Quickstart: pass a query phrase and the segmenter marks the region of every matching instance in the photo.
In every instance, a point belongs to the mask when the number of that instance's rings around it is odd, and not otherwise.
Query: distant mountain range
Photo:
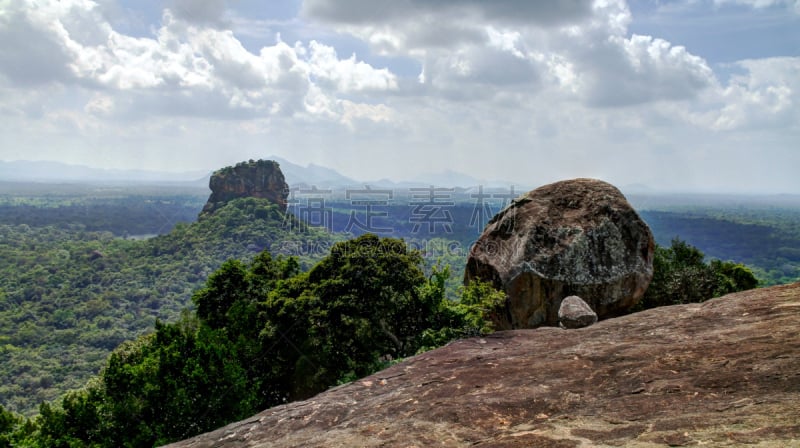
[[[139,170],[105,169],[48,161],[0,161],[0,182],[82,183],[175,185],[202,188],[207,188],[210,176],[213,170],[203,171],[170,172]],[[480,187],[487,189],[507,189],[512,188],[517,192],[522,193],[541,185],[533,181],[528,185],[521,185],[502,181],[481,179],[453,170],[446,170],[436,173],[421,173],[408,180],[397,181],[384,178],[376,180],[361,180],[350,178],[330,168],[310,163],[306,167],[276,156],[264,157],[279,163],[288,184],[294,187],[314,187],[322,189],[331,189],[358,188],[366,186],[398,190],[431,186],[447,188],[455,188],[464,192],[477,192]],[[641,197],[661,196],[668,193],[655,190],[645,184],[630,184],[618,186],[633,202],[641,202]],[[712,194],[713,200],[719,200],[718,195]],[[791,202],[797,202],[795,196]]]
[[[344,186],[352,186],[362,184],[361,182],[347,177],[332,169],[313,164],[310,164],[305,167],[288,161],[282,158],[275,156],[266,157],[266,159],[278,162],[286,180],[289,185],[298,185],[315,186],[321,188],[325,187]]]
[[[179,173],[139,170],[102,169],[48,161],[0,161],[0,181],[30,182],[109,183],[121,184],[134,183],[177,184],[186,185],[207,186],[211,171],[189,171]],[[437,173],[420,174],[407,181],[396,181],[385,179],[366,181],[357,180],[343,175],[335,170],[311,163],[305,166],[293,163],[279,157],[273,156],[265,158],[277,161],[289,185],[325,188],[359,187],[365,185],[381,188],[405,188],[434,186],[439,187],[472,189],[481,186],[488,188],[510,187],[512,183],[497,181],[486,182],[459,172],[448,170]],[[524,191],[521,187],[517,191]]]
[[[115,183],[145,183],[176,184],[197,183],[203,181],[207,184],[210,173],[203,171],[193,171],[177,173],[139,170],[102,169],[79,165],[72,165],[59,162],[43,161],[0,161],[0,181],[51,182],[92,182]]]
[[[213,170],[203,171],[170,172],[139,170],[105,169],[48,161],[0,161],[0,182],[82,183],[174,185],[195,188],[207,188]],[[548,182],[538,182],[533,178],[528,186],[505,181],[480,179],[454,170],[417,174],[411,179],[399,181],[384,178],[376,180],[361,180],[350,178],[330,168],[311,163],[303,166],[276,156],[264,157],[279,163],[288,184],[292,186],[332,189],[357,188],[367,186],[375,188],[402,189],[432,186],[446,188],[455,188],[464,192],[477,192],[479,188],[507,190],[511,188],[520,194]],[[655,196],[674,196],[682,202],[685,195],[706,197],[712,202],[719,201],[722,195],[738,200],[745,197],[771,197],[782,202],[796,204],[800,195],[794,194],[760,194],[746,195],[730,193],[706,193],[687,191],[671,191],[657,190],[640,182],[616,186],[634,203]]]
[[[308,165],[304,167],[276,156],[272,156],[267,159],[278,161],[289,185],[302,184],[308,186],[315,186],[321,188],[362,186],[367,185],[380,188],[400,188],[423,187],[433,185],[437,187],[471,189],[480,186],[491,188],[508,188],[512,183],[500,181],[489,181],[481,180],[463,173],[451,170],[446,170],[436,173],[427,173],[419,174],[408,180],[396,181],[384,178],[383,179],[362,181],[353,179],[345,176],[332,169],[313,164]]]

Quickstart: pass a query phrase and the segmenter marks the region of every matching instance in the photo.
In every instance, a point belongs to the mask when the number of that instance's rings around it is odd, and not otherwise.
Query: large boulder
[[[465,284],[477,279],[490,282],[508,295],[507,310],[497,314],[495,325],[497,329],[533,328],[543,325],[558,326],[558,312],[562,298],[573,295],[582,297],[601,319],[623,314],[640,300],[652,278],[654,243],[651,231],[617,188],[605,182],[591,179],[574,179],[546,185],[518,198],[491,220],[469,254],[465,274]]]
[[[233,199],[251,197],[267,199],[280,207],[281,211],[286,211],[289,188],[278,163],[274,161],[264,160],[250,161],[223,168],[213,173],[209,182],[209,186],[212,192],[203,210],[203,214],[211,213]]]

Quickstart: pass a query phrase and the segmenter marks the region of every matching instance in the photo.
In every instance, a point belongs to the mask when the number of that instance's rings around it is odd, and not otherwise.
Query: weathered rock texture
[[[295,447],[584,447],[623,446],[636,447],[689,446],[736,447],[740,446],[777,447],[800,446],[800,283],[792,285],[747,291],[698,304],[663,307],[600,322],[584,329],[566,330],[549,327],[495,333],[487,337],[462,340],[412,358],[376,374],[303,401],[276,407],[225,428],[176,444],[172,448]]]
[[[620,315],[629,309],[641,299],[652,278],[654,242],[652,233],[618,189],[608,183],[591,179],[575,179],[542,186],[517,199],[492,219],[470,252],[465,273],[465,283],[481,278],[507,293],[508,300],[506,313],[497,313],[495,329],[534,328],[541,325],[558,326],[558,311],[562,298],[577,294],[591,306],[600,319]]]
[[[212,192],[204,208],[202,213],[211,213],[233,199],[250,197],[265,198],[278,205],[282,211],[286,211],[289,188],[277,162],[273,161],[261,160],[255,161],[251,160],[247,162],[243,162],[231,167],[227,167],[214,172],[210,179],[209,186]]]
[[[579,296],[570,296],[563,299],[560,306],[558,314],[560,327],[568,329],[582,328],[595,324],[598,319],[596,314]]]

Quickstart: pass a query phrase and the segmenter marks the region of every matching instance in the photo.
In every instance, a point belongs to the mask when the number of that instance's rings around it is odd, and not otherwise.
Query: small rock
[[[598,318],[596,314],[587,303],[577,296],[570,296],[563,299],[558,312],[559,323],[562,328],[570,329],[586,327],[596,323]]]

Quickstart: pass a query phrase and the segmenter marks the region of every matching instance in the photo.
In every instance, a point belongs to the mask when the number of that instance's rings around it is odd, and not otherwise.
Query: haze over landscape
[[[97,168],[202,173],[243,160],[274,155],[303,166],[314,163],[360,181],[386,178],[401,181],[450,170],[481,181],[501,180],[531,186],[570,177],[598,177],[618,185],[642,185],[659,190],[746,193],[797,193],[800,131],[800,3],[794,0],[581,1],[564,3],[458,0],[453,2],[333,0],[237,1],[3,0],[0,11],[0,161],[54,161]]]

